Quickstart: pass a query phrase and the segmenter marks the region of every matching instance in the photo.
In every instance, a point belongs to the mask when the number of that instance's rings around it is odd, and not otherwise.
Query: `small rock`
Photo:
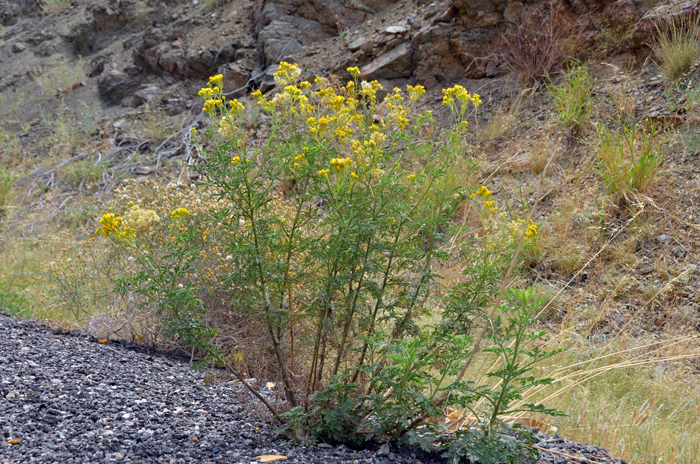
[[[159,91],[158,87],[154,86],[148,86],[134,93],[134,99],[137,106],[149,102],[155,98]]]
[[[219,69],[219,71],[223,76],[223,91],[227,97],[233,98],[237,98],[245,94],[245,87],[252,74],[236,64],[230,64]]]
[[[149,175],[152,171],[152,169],[150,167],[146,166],[140,166],[135,169],[135,173],[139,175]]]
[[[573,215],[573,220],[577,227],[581,228],[585,228],[589,226],[591,221],[590,220],[587,216],[583,214],[578,213]]]
[[[265,74],[260,85],[260,90],[263,94],[273,89],[276,85],[274,78],[274,73],[278,71],[279,67],[280,66],[276,65],[270,67]]]
[[[664,234],[657,236],[657,242],[658,240],[661,244],[665,244],[669,242],[670,238],[668,235]]]
[[[387,34],[401,34],[409,31],[410,30],[406,27],[401,25],[394,25],[396,26],[391,26],[386,29],[385,29],[384,33]]]
[[[405,42],[379,56],[362,68],[360,78],[364,80],[382,79],[390,79],[410,76],[410,67],[412,52],[410,43]]]
[[[20,53],[26,50],[27,46],[25,43],[21,42],[17,42],[12,45],[12,51],[16,53]]]
[[[377,452],[377,455],[389,455],[390,453],[390,448],[389,444],[383,444],[379,449]]]
[[[637,274],[644,276],[652,273],[654,269],[654,266],[648,263],[643,265],[637,270]]]
[[[368,41],[365,37],[359,37],[351,41],[348,45],[348,49],[352,52],[354,52],[360,50],[363,45]]]
[[[687,253],[686,252],[682,247],[678,246],[674,247],[673,247],[671,251],[677,258],[681,258],[685,257]]]

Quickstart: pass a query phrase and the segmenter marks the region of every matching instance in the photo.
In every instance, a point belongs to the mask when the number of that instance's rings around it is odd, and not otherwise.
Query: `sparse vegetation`
[[[8,215],[10,206],[12,190],[12,177],[10,171],[4,169],[0,169],[0,226],[2,223],[4,218]]]
[[[72,6],[72,0],[43,0],[43,12],[46,14],[55,15],[60,13],[64,11]]]
[[[45,92],[51,95],[69,92],[83,83],[86,78],[86,73],[85,62],[81,56],[75,63],[70,64],[62,62],[52,67],[51,72],[44,69],[36,69],[32,72],[35,78]]]
[[[596,152],[602,178],[606,187],[607,193],[614,205],[619,206],[629,203],[633,203],[635,195],[644,194],[654,180],[658,169],[663,159],[660,148],[664,139],[663,132],[652,123],[646,128],[633,124],[621,124],[619,129],[611,129],[603,123],[597,123],[597,130],[598,140],[596,146]]]
[[[131,97],[99,95],[115,61],[74,60],[74,47],[55,47],[64,38],[8,26],[8,60],[29,60],[34,80],[23,71],[0,91],[0,311],[84,330],[102,339],[117,338],[185,354],[190,361],[221,367],[204,382],[230,381],[230,375],[274,382],[256,411],[268,419],[274,414],[290,440],[363,446],[370,439],[441,447],[449,458],[485,462],[525,461],[528,452],[499,433],[510,413],[567,438],[604,447],[615,457],[640,464],[693,464],[700,452],[698,298],[698,200],[696,164],[700,155],[700,89],[691,70],[698,57],[698,23],[693,19],[660,21],[654,43],[640,48],[636,21],[609,23],[592,13],[599,28],[583,30],[569,10],[527,5],[516,20],[502,25],[509,76],[493,58],[468,68],[497,74],[477,81],[485,102],[462,87],[477,80],[443,82],[448,73],[433,76],[447,92],[416,85],[433,79],[414,53],[408,77],[382,100],[379,83],[320,78],[313,83],[298,82],[296,66],[282,65],[276,88],[232,101],[221,98],[218,76],[202,91],[206,115],[191,90],[199,77],[152,73],[134,61],[140,74],[132,76],[159,88],[158,97],[139,107]],[[182,50],[210,49],[209,37],[245,44],[235,55],[243,75],[262,58],[237,29],[245,9],[224,0],[172,3],[163,26],[187,18],[202,36],[181,42]],[[343,59],[352,55],[341,42],[368,36],[364,23],[307,47],[296,58],[301,66],[324,61],[329,48]],[[450,10],[430,16],[447,29],[463,26]],[[446,416],[468,419],[475,427],[458,430],[445,421]],[[377,53],[385,40],[413,40],[410,34],[378,34]],[[377,11],[377,31],[397,22]],[[47,0],[43,5],[65,5],[47,14],[64,12],[72,2]],[[467,58],[460,55],[433,57],[442,64]],[[417,22],[433,7],[417,5]],[[108,29],[117,42],[126,40],[121,30]]]
[[[590,114],[593,107],[592,93],[595,86],[595,80],[590,77],[588,70],[585,66],[578,65],[569,70],[563,83],[557,86],[553,85],[549,87],[549,91],[554,101],[559,117],[559,122],[569,128],[573,131],[577,131],[588,124]]]
[[[506,45],[502,56],[511,70],[516,73],[524,84],[538,86],[551,79],[553,73],[559,71],[567,58],[575,57],[578,34],[582,29],[581,25],[568,17],[561,6],[551,6],[548,11],[544,11],[538,15],[531,15],[521,24],[511,27],[503,36]]]
[[[674,82],[686,74],[700,56],[700,19],[691,20],[683,16],[679,18],[671,17],[664,18],[661,23],[656,25],[657,36],[651,46],[659,62],[659,69],[670,82]]]

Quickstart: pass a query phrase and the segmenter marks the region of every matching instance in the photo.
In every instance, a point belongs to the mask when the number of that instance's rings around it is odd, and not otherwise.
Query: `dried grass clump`
[[[553,6],[543,12],[527,17],[522,24],[518,25],[502,36],[505,43],[505,49],[502,56],[508,66],[519,78],[526,85],[540,85],[550,78],[551,74],[559,70],[567,58],[575,54],[584,26],[582,20],[573,20],[564,11],[563,6]]]
[[[656,57],[660,60],[659,67],[664,76],[670,81],[674,82],[688,73],[693,65],[700,56],[700,17],[690,20],[685,17],[679,18],[665,17],[656,27],[656,37],[651,47]]]

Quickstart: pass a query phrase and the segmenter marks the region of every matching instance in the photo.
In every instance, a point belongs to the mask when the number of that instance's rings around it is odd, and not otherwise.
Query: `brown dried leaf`
[[[256,457],[260,459],[259,463],[260,462],[270,462],[280,460],[286,460],[287,458],[286,456],[280,455],[262,455]]]

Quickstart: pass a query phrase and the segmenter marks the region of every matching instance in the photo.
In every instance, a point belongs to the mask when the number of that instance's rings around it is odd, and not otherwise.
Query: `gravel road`
[[[0,463],[201,463],[229,463],[246,464],[260,461],[258,455],[282,455],[287,457],[284,463],[396,463],[401,464],[444,463],[439,457],[408,449],[354,451],[344,447],[303,448],[282,445],[273,435],[273,427],[250,414],[241,401],[248,396],[236,382],[217,382],[206,386],[203,372],[192,370],[188,363],[137,346],[111,342],[104,344],[86,334],[56,330],[32,321],[18,320],[0,312],[0,428],[2,435],[0,446]],[[610,458],[602,448],[574,443],[556,436],[550,438],[542,433],[540,446],[554,451],[542,454],[539,463],[586,463],[627,464],[620,460]],[[578,459],[566,457],[574,454]]]

